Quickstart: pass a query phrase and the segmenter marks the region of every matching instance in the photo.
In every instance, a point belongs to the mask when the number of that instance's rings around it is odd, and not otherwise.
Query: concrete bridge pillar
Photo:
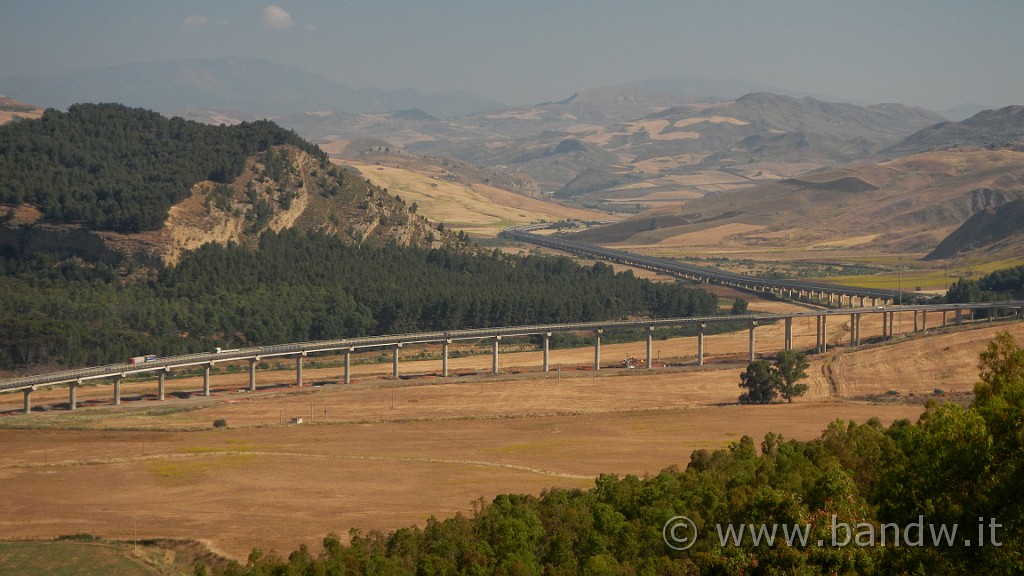
[[[169,368],[165,368],[160,370],[158,374],[158,401],[165,401],[165,381],[166,375],[169,371]]]
[[[259,360],[258,356],[249,360],[249,392],[256,392],[256,365]]]
[[[704,340],[705,336],[704,334],[704,330],[707,326],[707,324],[703,322],[699,324],[698,340],[697,353],[697,366],[704,366]]]
[[[296,357],[296,382],[298,387],[303,387],[303,359],[305,355],[305,352]]]
[[[499,364],[498,360],[499,350],[499,344],[501,337],[500,335],[496,336],[493,342],[492,355],[492,374],[499,374]]]
[[[834,303],[835,294],[829,291],[828,296],[828,303],[831,307]]]
[[[31,395],[34,389],[30,387],[23,390],[24,398],[24,406],[23,410],[24,414],[31,414]]]
[[[594,353],[594,370],[599,372],[600,368],[600,346],[601,334],[603,333],[603,329],[597,329],[594,333],[595,344]]]
[[[757,325],[757,321],[751,321],[749,327],[749,347],[748,362],[753,362],[755,358],[756,351],[755,342],[755,328]]]
[[[115,378],[114,385],[114,405],[117,406],[121,405],[121,383],[123,376],[122,375]]]
[[[822,340],[821,344],[822,352],[827,352],[828,349],[827,344],[827,330],[828,316],[821,316],[822,330]]]
[[[77,386],[82,383],[79,379],[78,381],[69,383],[69,410],[73,411],[77,409]]]
[[[343,380],[344,384],[351,384],[351,355],[355,348],[350,347],[344,350],[344,373]]]
[[[816,331],[817,335],[817,344],[816,348],[817,352],[822,353],[827,351],[827,315],[817,315],[817,327]]]
[[[648,327],[646,337],[646,368],[650,370],[653,366],[653,335],[654,327]]]
[[[399,343],[394,345],[393,349],[392,368],[392,375],[395,379],[399,378],[399,350],[403,344]]]
[[[449,373],[449,347],[451,343],[451,339],[446,339],[442,344],[442,377],[448,378]]]
[[[851,315],[850,324],[850,343],[852,347],[860,347],[860,324],[861,314],[856,313]]]
[[[816,353],[820,353],[821,349],[821,316],[815,316],[816,324],[816,343],[814,349]]]
[[[914,333],[918,332],[919,328],[918,321],[918,311],[914,309],[913,314],[913,331]]]
[[[921,317],[922,315],[921,324],[921,331],[923,332],[927,332],[927,312],[926,310],[922,310],[922,312]]]
[[[955,310],[954,319],[954,324],[958,326],[961,325],[962,321],[962,310],[958,308]]]
[[[877,304],[878,300],[876,297],[872,297],[871,300],[871,306],[873,307],[877,307]]]
[[[213,362],[203,365],[203,396],[209,397],[211,395],[210,388],[210,373]]]
[[[863,308],[865,305],[866,297],[864,296],[860,296],[859,305],[859,306]],[[852,301],[852,296],[851,299]]]
[[[784,350],[789,351],[793,350],[793,317],[786,317],[784,321],[785,323]]]
[[[543,372],[549,372],[550,368],[550,346],[551,332],[548,332],[543,335]]]

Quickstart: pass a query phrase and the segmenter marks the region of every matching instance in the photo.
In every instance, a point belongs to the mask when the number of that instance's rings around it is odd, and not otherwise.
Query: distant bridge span
[[[536,229],[548,228],[549,224],[531,224],[502,230],[500,236],[587,257],[602,259],[621,264],[650,270],[700,282],[708,282],[750,290],[768,292],[793,299],[816,299],[829,305],[843,305],[843,298],[848,298],[850,308],[855,306],[854,298],[859,298],[859,305],[863,307],[870,298],[870,305],[902,303],[901,294],[915,295],[917,293],[852,287],[824,283],[795,280],[764,278],[739,274],[585,244],[533,233]]]
[[[76,388],[87,380],[113,379],[114,405],[121,404],[120,385],[124,377],[156,372],[159,401],[165,398],[164,377],[172,370],[195,366],[203,368],[203,396],[210,396],[210,370],[215,364],[230,361],[249,361],[249,391],[256,391],[256,364],[262,359],[274,357],[294,357],[296,361],[296,382],[302,386],[302,359],[312,353],[336,352],[344,355],[344,384],[351,381],[350,356],[354,351],[369,349],[389,349],[393,351],[393,377],[400,375],[398,351],[402,346],[420,344],[440,344],[442,351],[442,377],[448,377],[449,346],[453,341],[492,340],[492,373],[499,373],[498,344],[503,337],[541,335],[543,343],[543,372],[549,372],[550,338],[554,332],[589,332],[595,334],[593,370],[601,370],[601,348],[600,335],[606,331],[623,330],[640,330],[646,334],[646,368],[652,368],[653,332],[660,328],[691,326],[697,329],[696,364],[704,364],[704,328],[713,323],[744,323],[749,331],[749,360],[754,361],[756,350],[755,329],[759,323],[782,321],[786,324],[782,349],[793,350],[793,318],[815,317],[817,343],[811,352],[825,352],[828,321],[832,316],[849,317],[850,346],[861,346],[860,319],[865,314],[882,314],[882,340],[892,339],[896,333],[895,314],[913,313],[913,332],[928,331],[928,313],[942,313],[942,326],[947,326],[947,316],[952,312],[954,325],[974,320],[976,310],[988,310],[990,319],[1001,318],[1020,320],[1024,311],[1024,301],[990,303],[889,306],[812,310],[788,313],[570,323],[427,332],[398,335],[362,337],[246,348],[216,352],[156,358],[140,364],[115,364],[28,376],[0,381],[0,393],[20,391],[24,394],[24,413],[31,413],[31,393],[37,389],[67,384],[69,388],[69,410],[77,407]]]

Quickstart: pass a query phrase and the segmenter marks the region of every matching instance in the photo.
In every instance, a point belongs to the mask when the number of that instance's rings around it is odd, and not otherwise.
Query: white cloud
[[[280,29],[287,29],[293,27],[295,23],[290,14],[278,6],[274,5],[269,5],[263,9],[263,19],[265,24],[271,28]]]
[[[191,15],[184,18],[183,25],[187,28],[196,28],[206,26],[208,23],[207,17],[200,15]]]

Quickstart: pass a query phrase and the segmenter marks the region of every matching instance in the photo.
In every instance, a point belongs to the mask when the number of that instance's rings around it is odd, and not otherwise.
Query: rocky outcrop
[[[292,146],[280,146],[248,159],[244,172],[230,184],[218,184],[208,181],[194,184],[188,197],[172,206],[161,230],[132,234],[92,231],[81,225],[65,224],[43,224],[13,217],[0,229],[0,246],[28,254],[41,251],[61,251],[109,261],[124,260],[145,266],[177,264],[185,253],[209,243],[257,246],[261,234],[295,228],[335,235],[353,243],[379,245],[390,243],[406,246],[456,246],[462,243],[454,234],[441,230],[413,212],[402,200],[311,155]]]

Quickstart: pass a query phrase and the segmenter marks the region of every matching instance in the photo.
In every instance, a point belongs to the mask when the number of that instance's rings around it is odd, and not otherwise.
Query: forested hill
[[[279,145],[290,144],[328,164],[327,154],[292,133],[266,120],[232,126],[211,126],[177,118],[166,118],[151,111],[114,104],[77,104],[64,113],[50,108],[37,120],[24,120],[0,126],[0,203],[11,205],[31,204],[41,209],[45,221],[82,223],[93,229],[129,232],[159,229],[167,218],[170,207],[188,196],[194,183],[205,180],[227,184],[242,173],[248,157]]]
[[[165,267],[136,282],[123,282],[116,269],[101,262],[86,265],[40,253],[29,259],[15,258],[0,248],[0,370],[31,368],[40,364],[79,366],[119,362],[138,354],[169,355],[232,347],[430,330],[645,317],[671,317],[714,314],[718,303],[712,294],[673,283],[656,283],[612,270],[608,265],[581,266],[567,258],[478,253],[460,250],[389,246],[353,245],[336,236],[292,230],[262,235],[258,251],[234,244],[226,246],[210,244],[184,255],[177,267]]]

